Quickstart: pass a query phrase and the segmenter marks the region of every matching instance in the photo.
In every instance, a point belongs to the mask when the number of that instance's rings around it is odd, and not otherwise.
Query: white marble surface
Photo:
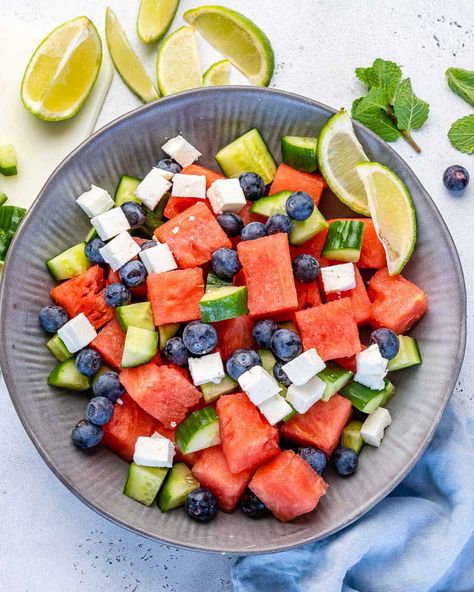
[[[437,203],[453,235],[461,256],[468,287],[474,284],[472,237],[474,213],[474,178],[466,194],[460,200],[449,196],[442,186],[441,174],[449,164],[464,164],[474,176],[474,157],[460,154],[451,147],[446,136],[450,123],[462,115],[472,113],[472,109],[447,89],[444,72],[448,66],[473,68],[472,55],[474,24],[471,0],[401,0],[394,2],[387,0],[294,0],[290,2],[270,0],[226,0],[225,4],[243,12],[262,26],[272,41],[276,55],[276,70],[272,86],[309,96],[336,107],[349,105],[362,89],[353,74],[355,66],[368,66],[376,56],[397,61],[411,78],[416,92],[431,104],[429,121],[415,137],[424,150],[419,156],[400,140],[394,146],[407,160]],[[205,590],[209,592],[231,591],[232,586],[229,580],[232,558],[191,553],[151,542],[116,526],[95,514],[80,502],[50,473],[24,432],[9,400],[4,384],[0,382],[0,589],[12,592],[83,592],[109,590],[116,592],[175,591]],[[102,31],[106,4],[95,0],[17,0],[0,0],[0,17],[11,16],[34,23],[45,32],[67,19],[87,13]],[[98,123],[99,127],[140,104],[116,75]],[[474,401],[468,385],[473,373],[474,342],[469,338],[465,363],[454,396],[461,401],[466,413],[474,414]],[[138,48],[139,44],[134,34],[134,22],[138,1],[110,0],[109,4],[115,11]],[[179,16],[184,10],[199,5],[199,1],[183,0],[173,28],[183,23]],[[154,50],[139,48],[152,73]],[[205,66],[213,62],[216,54],[203,44]],[[468,310],[468,322],[472,322],[472,310]]]

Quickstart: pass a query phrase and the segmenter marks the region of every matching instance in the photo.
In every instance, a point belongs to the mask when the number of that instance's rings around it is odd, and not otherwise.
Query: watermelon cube
[[[104,363],[115,371],[121,371],[121,364],[125,342],[125,334],[117,321],[113,319],[101,329],[96,338],[91,342],[90,346],[100,354]]]
[[[278,168],[272,183],[269,194],[272,195],[284,191],[292,191],[290,192],[302,191],[307,192],[313,199],[317,207],[326,184],[322,176],[317,173],[307,173],[299,171],[287,165],[282,163]]]
[[[218,334],[218,348],[224,361],[227,360],[236,349],[255,349],[256,344],[253,338],[252,333],[254,322],[247,314],[234,318],[218,322],[213,324]]]
[[[202,202],[203,200],[199,198],[194,198],[170,197],[165,207],[163,214],[166,218],[171,219],[180,214],[194,205],[199,202]]]
[[[313,307],[321,305],[322,303],[321,297],[317,281],[309,283],[304,283],[297,281],[295,281],[296,288],[298,300],[298,310],[302,310]]]
[[[274,515],[282,522],[288,522],[299,516],[315,509],[320,499],[326,492],[328,486],[321,476],[313,470],[307,462],[290,449],[282,452],[272,460],[258,469],[251,481],[249,487],[258,498],[262,500]]]
[[[371,316],[371,305],[364,282],[357,267],[353,263],[356,282],[356,287],[353,289],[341,292],[333,292],[326,295],[326,302],[340,300],[343,298],[348,298],[351,300],[354,316],[356,321],[359,326],[369,323]]]
[[[297,256],[301,254],[309,254],[313,256],[320,261],[321,257],[321,254],[325,244],[328,232],[328,229],[324,229],[307,241],[298,247],[294,246],[290,246],[290,251],[292,260]]]
[[[251,213],[250,209],[254,203],[247,201],[247,203],[238,214],[244,223],[246,225],[254,221],[259,221],[265,223],[266,221],[266,217],[260,215],[252,212]]]
[[[211,186],[213,182],[219,179],[225,179],[225,176],[215,171],[197,164],[192,164],[183,168],[181,172],[183,174],[195,175],[202,176],[206,176],[206,191]]]

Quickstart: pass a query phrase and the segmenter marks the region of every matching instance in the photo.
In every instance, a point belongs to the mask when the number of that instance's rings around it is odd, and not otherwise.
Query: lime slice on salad
[[[174,18],[179,4],[179,0],[141,0],[137,21],[137,34],[141,41],[148,44],[155,43],[162,39],[167,32]]]
[[[52,31],[41,43],[35,51],[28,64],[21,84],[21,99],[26,109],[39,118],[46,121],[55,121],[69,119],[79,111],[89,95],[97,78],[102,59],[102,46],[100,37],[93,23],[86,17],[79,17],[61,25]]]
[[[194,27],[190,26],[183,26],[174,32],[164,40],[159,49],[157,57],[156,68],[157,78],[159,89],[163,96],[202,86],[202,73],[199,52]]]
[[[183,16],[184,20],[193,25],[214,48],[226,57],[255,85],[268,86],[272,77],[274,68],[274,54],[270,43],[264,32],[250,20],[241,14],[222,6],[203,6],[186,11]]]
[[[321,172],[333,193],[344,203],[353,210],[370,217],[365,188],[355,168],[358,163],[369,160],[355,134],[350,117],[343,108],[339,113],[330,118],[321,131],[318,141],[317,150],[318,163]]]
[[[386,167],[375,162],[357,164],[356,171],[364,185],[367,196],[369,208],[377,234],[383,245],[386,253],[389,275],[399,275],[410,258],[415,246],[417,233],[416,228],[416,218],[414,206],[409,192],[399,177]]]
[[[143,101],[147,103],[156,100],[159,96],[143,65],[138,58],[131,45],[114,12],[107,7],[105,31],[108,49],[115,67],[125,84]]]
[[[225,59],[211,65],[208,69],[203,76],[203,86],[213,86],[228,85],[230,82],[230,74],[231,62],[229,59]]]

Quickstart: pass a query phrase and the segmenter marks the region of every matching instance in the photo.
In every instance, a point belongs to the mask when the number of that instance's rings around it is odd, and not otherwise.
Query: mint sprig
[[[472,114],[459,119],[453,123],[448,133],[449,139],[454,148],[464,153],[470,154],[474,153],[474,114]]]

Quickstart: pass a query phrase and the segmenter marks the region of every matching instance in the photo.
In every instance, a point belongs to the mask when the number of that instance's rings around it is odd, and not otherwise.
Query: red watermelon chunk
[[[316,281],[309,283],[304,283],[297,281],[295,281],[296,288],[298,300],[298,310],[302,310],[313,307],[318,306],[322,304],[321,296],[319,291],[318,282]]]
[[[216,405],[216,409],[219,419],[221,443],[227,464],[231,473],[236,474],[246,470],[251,471],[277,454],[279,450],[278,443],[278,431],[267,422],[244,393],[236,393],[236,394],[221,396]]]
[[[317,259],[321,259],[321,254],[325,244],[327,237],[328,229],[323,229],[323,230],[307,241],[298,247],[294,246],[290,246],[291,256],[292,260],[297,256],[301,254],[309,254],[313,256]]]
[[[91,342],[90,346],[100,354],[104,363],[115,371],[121,371],[121,364],[125,342],[125,334],[117,321],[113,319],[101,329],[96,338]]]
[[[237,505],[252,476],[253,472],[247,469],[235,474],[230,472],[221,446],[216,446],[203,450],[199,458],[192,468],[192,473],[198,480],[202,487],[210,490],[216,498],[220,509],[227,512],[233,511]]]
[[[238,214],[244,223],[246,225],[254,221],[259,221],[265,223],[267,218],[258,214],[251,212],[250,209],[253,203],[247,200],[247,204],[240,210]]]
[[[253,492],[270,510],[280,521],[285,522],[291,521],[298,516],[305,514],[315,509],[320,499],[326,492],[328,486],[321,476],[305,461],[292,450],[287,450],[281,453],[268,463],[260,467],[256,472],[249,486]]]
[[[269,194],[272,195],[282,191],[292,191],[290,192],[302,191],[307,192],[313,199],[316,206],[318,205],[323,191],[326,186],[326,184],[322,176],[317,173],[307,173],[299,171],[287,165],[282,163],[278,168],[271,186]]]
[[[365,325],[370,321],[371,315],[371,305],[366,288],[358,268],[354,264],[354,270],[356,282],[356,286],[354,289],[341,292],[335,292],[326,294],[326,302],[340,300],[343,298],[349,298],[352,304],[354,316],[358,325]]]
[[[304,446],[313,446],[320,449],[329,457],[338,445],[344,428],[347,424],[352,414],[352,406],[350,402],[339,394],[335,394],[328,402],[319,401],[312,406],[305,414],[299,414],[282,426],[281,432],[288,440]]]
[[[254,322],[248,315],[244,315],[215,323],[213,323],[218,335],[218,348],[224,361],[227,360],[236,349],[255,349],[256,344],[253,338],[252,333]]]
[[[170,197],[166,205],[163,213],[166,218],[171,219],[178,215],[182,213],[189,208],[199,202],[202,202],[203,200],[199,198]]]
[[[192,164],[183,168],[181,172],[183,174],[206,176],[206,190],[211,186],[213,182],[219,179],[225,179],[225,176],[215,171],[205,167],[196,164]]]

